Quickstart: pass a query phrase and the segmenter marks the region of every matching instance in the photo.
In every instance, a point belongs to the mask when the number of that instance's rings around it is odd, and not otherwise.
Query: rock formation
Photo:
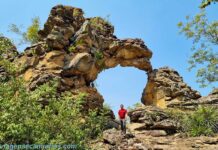
[[[89,18],[85,18],[81,9],[68,6],[59,5],[54,7],[53,7],[43,29],[39,31],[40,38],[39,42],[26,48],[23,53],[19,54],[14,61],[19,68],[22,68],[20,74],[28,84],[28,89],[33,90],[38,86],[52,79],[56,79],[59,81],[59,85],[58,89],[60,92],[65,91],[71,91],[73,95],[82,92],[88,93],[86,108],[101,108],[103,103],[103,98],[98,92],[94,86],[93,81],[95,81],[98,75],[102,70],[112,68],[120,65],[124,67],[129,66],[135,67],[147,73],[148,75],[148,81],[141,98],[142,103],[146,105],[155,105],[162,108],[171,107],[178,107],[187,109],[196,107],[200,103],[196,100],[201,97],[199,93],[183,82],[182,78],[177,71],[166,67],[158,69],[153,69],[150,60],[152,53],[147,47],[141,39],[119,39],[113,34],[114,28],[109,22],[99,17]],[[4,70],[0,67],[1,77],[5,74]]]
[[[130,117],[131,123],[127,125],[127,133],[124,137],[119,130],[114,129],[104,130],[102,140],[94,141],[93,140],[92,147],[101,150],[151,150],[184,150],[188,149],[189,150],[204,149],[213,150],[218,149],[218,134],[211,137],[202,136],[198,137],[187,137],[183,132],[176,132],[181,129],[178,121],[173,115],[175,112],[175,108],[171,109],[174,112],[170,112],[169,109],[161,109],[157,107],[153,106],[147,106],[141,105],[132,110],[128,113]],[[178,109],[176,113],[181,113],[182,116],[184,112]]]
[[[200,93],[194,90],[184,82],[182,77],[180,76],[178,72],[174,70],[167,67],[162,67],[164,68],[155,69],[151,72],[148,75],[148,81],[146,87],[143,92],[142,98],[142,102],[146,105],[152,105],[152,104],[162,108],[171,107],[175,107],[186,108],[188,109],[196,107],[197,103],[197,99],[201,97]]]
[[[202,97],[198,99],[198,104],[203,105],[207,105],[205,106],[211,105],[218,108],[218,88],[215,89],[207,96]]]
[[[88,108],[101,108],[103,103],[103,98],[92,85],[92,83],[97,77],[102,70],[114,67],[118,65],[124,66],[133,66],[143,71],[148,72],[152,70],[150,60],[152,53],[145,45],[143,41],[139,39],[128,39],[120,40],[113,35],[114,29],[110,23],[99,17],[89,18],[84,18],[82,9],[66,6],[59,5],[52,8],[51,12],[43,30],[39,31],[40,38],[41,40],[37,43],[25,49],[24,53],[20,54],[18,58],[14,61],[18,66],[24,68],[21,74],[28,83],[28,87],[33,90],[38,86],[52,79],[56,78],[60,83],[59,91],[70,91],[74,94],[81,92],[85,92],[89,94],[86,104]]]
[[[151,106],[143,106],[143,105],[129,112],[128,114],[130,118],[131,123],[129,126],[129,130],[138,132],[137,131],[141,133],[143,132],[143,134],[155,136],[163,136],[172,134],[176,133],[179,128],[180,130],[180,126],[178,122],[171,116],[163,110],[157,107]]]
[[[153,69],[150,60],[153,54],[141,39],[118,39],[114,34],[114,27],[107,21],[99,17],[89,18],[85,18],[81,9],[68,6],[60,5],[53,7],[43,29],[39,31],[40,41],[26,48],[23,53],[18,54],[13,44],[9,42],[10,48],[3,51],[2,56],[12,62],[20,68],[19,76],[23,77],[27,84],[28,90],[34,90],[38,86],[55,79],[59,82],[58,93],[65,91],[71,91],[74,96],[82,92],[88,93],[84,107],[85,109],[102,108],[103,104],[103,98],[93,85],[93,81],[95,81],[98,75],[102,70],[112,68],[118,65],[125,67],[130,66],[140,69],[148,74],[148,81],[141,98],[142,103],[146,105],[156,105],[154,106],[143,106],[135,109],[129,112],[131,123],[128,127],[128,133],[125,137],[121,136],[119,131],[115,129],[110,129],[103,132],[103,141],[92,144],[99,149],[172,149],[191,147],[194,148],[212,148],[217,149],[218,142],[217,138],[189,138],[186,141],[175,134],[180,127],[179,123],[175,120],[161,108],[166,108],[173,107],[185,109],[194,109],[198,104],[205,105],[213,104],[218,107],[218,93],[217,89],[207,96],[203,97],[184,82],[178,72],[167,67],[157,69]],[[8,73],[3,66],[0,66],[0,81],[4,80],[8,77]],[[119,123],[112,119],[108,124],[108,129],[112,126],[118,128]],[[0,41],[8,39],[0,37]],[[114,118],[112,111],[109,115]]]

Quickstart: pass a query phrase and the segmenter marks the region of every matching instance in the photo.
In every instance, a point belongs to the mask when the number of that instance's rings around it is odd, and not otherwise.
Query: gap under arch
[[[117,116],[117,112],[120,106],[120,104],[124,104],[125,108],[131,107],[132,106],[136,103],[141,103],[141,99],[143,90],[144,89],[147,82],[147,76],[146,72],[143,71],[133,67],[125,67],[117,66],[114,68],[106,69],[100,73],[95,81],[96,87],[99,92],[103,97],[104,99],[104,103],[109,104],[115,115],[116,116]]]

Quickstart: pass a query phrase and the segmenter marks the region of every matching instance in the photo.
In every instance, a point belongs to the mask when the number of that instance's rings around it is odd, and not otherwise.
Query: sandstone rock
[[[108,130],[107,130],[103,132],[103,138],[105,142],[110,144],[111,145],[115,145],[121,142],[122,138],[122,135],[119,133],[120,132],[114,129],[110,129]]]
[[[161,109],[157,107],[151,106],[141,106],[139,107],[134,109],[129,112],[128,113],[131,123],[129,126],[131,131],[140,131],[149,130],[150,132],[150,134],[158,134],[158,133],[154,133],[150,130],[163,130],[168,134],[176,133],[177,131],[180,127],[178,123],[174,119]],[[148,131],[147,134],[149,133]],[[161,132],[163,131],[159,131]],[[161,134],[163,133],[160,133]]]
[[[129,132],[125,135],[122,135],[119,130],[114,129],[110,129],[103,132],[103,142],[101,146],[97,148],[105,147],[105,150],[112,150],[110,149],[117,150],[147,150],[147,146],[140,141],[139,139],[135,138],[135,136]],[[96,148],[96,144],[95,143],[94,148]]]
[[[167,132],[164,130],[144,130],[142,131],[137,131],[139,132],[135,131],[134,132],[134,133],[139,134],[145,136],[159,137],[163,136],[167,136]]]
[[[128,128],[130,131],[141,130],[146,129],[146,128],[144,124],[145,123],[130,123],[132,124],[128,124]]]
[[[70,71],[66,71],[72,75],[84,74],[90,71],[91,68],[93,64],[93,60],[90,54],[86,53],[78,53],[80,54],[76,54],[72,59],[73,60],[69,60],[69,62],[65,65],[64,69]]]
[[[35,67],[38,68],[42,68],[46,70],[62,70],[62,69],[64,66],[65,53],[60,51],[54,50],[53,51],[46,53],[45,57],[39,62],[38,66]]]
[[[73,89],[70,91],[72,91],[74,95],[76,95],[80,93],[85,93],[88,95],[85,98],[85,102],[83,106],[84,106],[84,110],[99,108],[102,108],[103,106],[103,101],[104,101],[102,96],[97,92],[97,89],[90,87],[83,86],[83,87],[77,89]]]
[[[41,34],[41,38],[46,38],[52,31],[55,27],[55,26],[58,27],[65,29],[66,29],[70,27],[74,28],[74,31],[77,31],[80,27],[84,21],[85,20],[83,16],[83,12],[81,9],[68,6],[58,5],[54,7],[53,7],[50,14],[48,19],[44,26],[44,29],[40,31],[39,32],[40,36]]]
[[[218,88],[215,89],[207,96],[202,97],[197,100],[200,102],[197,102],[201,105],[207,105],[205,106],[211,105],[215,107],[218,107]]]
[[[197,99],[201,97],[199,93],[200,92],[198,92],[194,90],[185,83],[184,83],[182,78],[177,71],[174,70],[167,67],[163,67],[163,68],[153,70],[153,71],[148,74],[148,81],[145,89],[144,90],[142,98],[142,103],[147,104],[145,105],[153,104],[157,106],[162,108],[171,107],[177,107],[190,109],[191,108],[195,108],[197,104]]]
[[[145,89],[142,95],[142,102],[145,104],[153,104],[162,108],[169,107],[173,107],[192,108],[198,105],[196,100],[201,96],[197,91],[193,90],[185,83],[176,71],[168,68],[162,68],[153,70],[150,61],[152,54],[151,50],[147,47],[141,39],[118,39],[114,34],[114,27],[107,21],[99,17],[88,18],[84,18],[82,9],[68,6],[58,5],[53,7],[43,29],[39,31],[40,41],[32,46],[26,48],[24,52],[19,55],[14,61],[16,65],[23,69],[22,70],[21,74],[28,83],[31,89],[35,89],[35,87],[54,78],[60,78],[59,90],[64,91],[68,90],[73,92],[77,91],[77,93],[83,91],[89,92],[94,95],[89,101],[87,105],[92,108],[102,106],[103,100],[98,91],[91,86],[96,79],[98,75],[102,70],[112,68],[118,65],[125,67],[130,66],[137,68],[148,73],[148,81]],[[0,73],[4,76],[5,76],[5,73]],[[4,72],[2,68],[0,72]]]
[[[55,78],[58,78],[59,83],[58,92],[71,91],[73,95],[81,92],[85,92],[89,95],[85,107],[86,109],[93,108],[101,108],[103,105],[103,98],[94,87],[91,86],[94,81],[102,70],[114,67],[120,65],[124,67],[128,66],[132,66],[147,72],[151,71],[152,67],[150,61],[152,54],[151,50],[146,46],[142,40],[138,39],[126,39],[122,40],[118,39],[113,35],[114,31],[114,27],[107,21],[99,17],[89,18],[84,18],[83,13],[81,9],[68,6],[58,5],[53,7],[43,29],[39,31],[40,41],[32,46],[26,48],[24,52],[17,57],[15,63],[23,68],[21,74],[28,83],[29,89],[33,90],[38,86]]]

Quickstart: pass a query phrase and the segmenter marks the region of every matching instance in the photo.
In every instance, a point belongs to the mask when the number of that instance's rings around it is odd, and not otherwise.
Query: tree
[[[39,17],[34,17],[36,18],[32,18],[32,24],[25,30],[27,31],[21,31],[20,27],[19,27],[15,24],[11,24],[9,27],[9,31],[10,31],[17,34],[17,35],[21,36],[21,39],[19,44],[26,44],[24,43],[32,44],[37,43],[39,41],[39,37],[38,32],[40,28],[40,21]]]
[[[202,0],[202,2],[200,6],[200,8],[204,8],[208,6],[213,2],[214,3],[218,2],[218,0]]]
[[[189,70],[193,70],[191,69],[195,68],[197,69],[197,82],[201,84],[200,85],[201,87],[205,87],[212,83],[216,83],[218,80],[218,54],[217,50],[218,42],[218,21],[214,20],[215,21],[209,21],[206,14],[206,10],[205,9],[201,9],[201,11],[197,15],[192,18],[191,19],[188,15],[186,18],[187,22],[183,23],[183,22],[178,23],[178,27],[180,28],[180,32],[184,34],[188,39],[192,39],[193,43],[192,52],[192,54],[189,60],[189,64],[190,64]],[[203,8],[207,6],[212,2],[217,2],[217,0],[203,0],[201,6],[201,8]]]

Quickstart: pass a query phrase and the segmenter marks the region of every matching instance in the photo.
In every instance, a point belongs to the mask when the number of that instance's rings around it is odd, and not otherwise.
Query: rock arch
[[[60,86],[59,90],[62,91],[69,90],[75,93],[82,91],[88,92],[90,96],[88,100],[91,103],[87,103],[88,107],[98,107],[102,105],[103,99],[96,89],[90,85],[97,77],[97,76],[103,69],[107,69],[115,67],[118,65],[124,66],[132,66],[146,72],[152,71],[152,67],[149,59],[152,57],[152,52],[147,48],[142,40],[138,39],[128,39],[120,40],[114,34],[113,36],[114,28],[110,23],[99,17],[89,18],[84,18],[82,9],[66,6],[59,5],[52,8],[48,19],[44,26],[44,30],[39,31],[41,41],[25,49],[24,53],[20,54],[15,61],[17,65],[24,66],[24,70],[21,75],[23,75],[25,80],[29,83],[29,87],[32,91],[37,86],[55,77],[60,79]]]
[[[86,107],[91,108],[102,107],[103,102],[103,98],[91,84],[102,70],[112,68],[118,65],[125,67],[130,65],[148,73],[148,83],[142,95],[142,103],[151,105],[152,104],[157,105],[163,108],[167,106],[169,100],[180,100],[179,97],[187,97],[185,93],[190,92],[195,96],[189,98],[197,98],[199,94],[186,85],[182,84],[179,85],[180,88],[172,88],[174,84],[184,83],[177,72],[167,69],[153,70],[150,61],[152,53],[142,40],[138,39],[126,39],[122,40],[117,38],[114,34],[114,27],[107,21],[99,17],[89,18],[84,18],[82,9],[67,6],[60,5],[53,7],[43,29],[39,31],[40,41],[32,46],[26,48],[24,52],[18,55],[18,56],[14,61],[17,65],[24,68],[20,75],[29,83],[28,86],[30,90],[34,90],[36,86],[44,83],[53,78],[58,78],[60,83],[58,88],[59,92],[68,90],[75,94],[82,92],[88,93]],[[176,90],[177,94],[175,95],[173,90]],[[185,90],[181,93],[181,88]]]

